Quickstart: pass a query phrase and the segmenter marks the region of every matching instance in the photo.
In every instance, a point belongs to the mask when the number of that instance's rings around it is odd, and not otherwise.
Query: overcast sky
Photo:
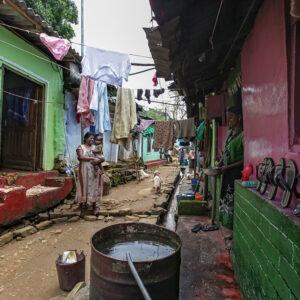
[[[130,56],[131,62],[144,63],[153,63],[145,33],[142,27],[151,27],[151,10],[149,0],[84,0],[85,14],[84,27],[84,44],[92,47],[124,53],[141,55],[151,57],[145,58]],[[124,83],[123,87],[135,89],[141,88],[144,89],[154,89],[152,79],[155,69],[141,74],[130,76],[129,81]],[[75,27],[76,37],[72,40],[75,42],[81,42],[80,18],[81,12],[81,0],[74,0],[79,10],[79,24]],[[169,103],[174,102],[173,93],[167,91],[155,100]],[[165,105],[152,103],[150,105],[145,101],[137,102],[144,106],[158,109],[165,110]],[[170,83],[160,79],[159,84],[156,88],[166,88]],[[151,67],[131,67],[131,73],[146,69]],[[73,45],[79,53],[80,51],[80,46]],[[158,25],[154,21],[154,26]],[[167,109],[172,107],[167,105]],[[153,98],[151,91],[151,98]]]
[[[151,8],[148,0],[84,0],[85,10],[85,19],[84,24],[85,44],[98,48],[125,53],[137,54],[151,57],[146,37],[144,32],[143,27],[151,27]],[[152,80],[155,70],[143,73],[144,74],[131,76],[128,82],[123,87],[136,88],[153,88]],[[131,62],[149,63],[153,63],[152,59],[130,56]],[[80,24],[75,27],[76,36],[72,41],[80,42],[81,37]],[[150,67],[132,67],[131,72],[139,71]],[[80,18],[81,0],[74,0],[78,7]],[[80,52],[80,45],[79,48],[75,47]]]

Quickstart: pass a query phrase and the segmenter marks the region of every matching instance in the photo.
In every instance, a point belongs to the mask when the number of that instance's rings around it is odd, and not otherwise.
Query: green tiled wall
[[[235,275],[240,285],[240,289],[245,299],[300,299],[300,223],[285,214],[270,202],[264,199],[251,190],[242,187],[239,182],[235,182],[235,189],[234,223],[233,240],[233,258]]]

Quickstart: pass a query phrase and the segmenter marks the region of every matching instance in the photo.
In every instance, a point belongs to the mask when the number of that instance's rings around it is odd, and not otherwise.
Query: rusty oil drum
[[[169,300],[178,299],[179,289],[179,277],[181,257],[180,258],[181,244],[180,237],[174,232],[160,226],[141,223],[123,223],[109,226],[95,233],[91,240],[91,262],[90,285],[90,300],[137,299],[144,299],[130,271],[127,261],[115,259],[102,253],[96,249],[101,243],[114,238],[114,236],[123,234],[127,235],[142,234],[157,236],[165,241],[176,250],[170,255],[157,260],[153,260],[134,262],[134,265],[138,272],[148,292],[153,300],[158,299]]]

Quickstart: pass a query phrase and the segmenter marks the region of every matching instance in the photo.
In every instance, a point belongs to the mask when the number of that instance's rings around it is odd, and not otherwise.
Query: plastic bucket
[[[56,261],[56,266],[59,284],[60,288],[65,291],[69,291],[72,290],[75,285],[79,282],[85,281],[85,256],[83,252],[79,253],[81,254],[76,253],[77,257],[77,262],[69,264],[66,264],[62,263],[62,255],[60,255]]]

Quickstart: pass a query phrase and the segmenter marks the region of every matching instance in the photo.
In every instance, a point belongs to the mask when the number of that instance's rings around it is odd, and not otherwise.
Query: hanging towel
[[[153,120],[149,120],[141,119],[140,124],[138,129],[141,133],[142,132],[144,131],[156,121]]]
[[[166,150],[171,150],[173,149],[173,145],[175,141],[174,130],[174,122],[172,121],[156,121],[155,124],[154,140],[153,145],[153,149],[156,149],[163,148]]]
[[[145,97],[147,98],[149,105],[151,103],[150,98],[150,91],[151,90],[147,89],[145,91]]]
[[[196,130],[194,118],[189,118],[189,119],[177,121],[175,121],[175,137],[178,139],[193,139],[196,135]]]
[[[20,122],[27,122],[28,103],[28,99],[25,98],[31,98],[34,90],[32,87],[19,87],[21,88],[15,88],[8,91],[12,93],[21,96],[19,97],[13,95],[7,94],[6,93],[7,107],[8,105],[7,114],[10,118],[11,117]]]
[[[95,117],[95,132],[96,134],[100,133],[102,134],[106,131],[111,131],[110,115],[109,111],[109,107],[107,93],[107,84],[99,81],[95,83],[93,95],[90,106],[90,110],[92,111]]]
[[[119,147],[120,146],[116,144],[112,144],[110,141],[112,131],[106,131],[103,135],[103,152],[105,159],[106,160],[104,161],[117,163],[118,159]]]
[[[155,89],[153,92],[154,97],[156,98],[165,92],[164,88],[160,89]]]
[[[83,123],[83,128],[87,128],[89,126],[94,124],[94,116],[92,112],[90,110],[90,105],[92,98],[94,89],[95,81],[85,77],[82,77],[81,83],[80,85],[79,96],[77,104],[77,114],[78,114],[82,115]]]
[[[40,35],[40,39],[43,43],[46,46],[56,59],[61,61],[68,52],[70,47],[70,43],[68,40],[55,37],[51,36],[46,35],[48,34],[42,33]]]
[[[130,74],[131,65],[128,54],[119,53],[90,47],[86,47],[85,55],[82,61],[82,75],[90,78],[96,81],[102,81],[108,84],[119,86],[122,86],[122,79],[128,80],[129,72]]]
[[[137,92],[137,100],[142,100],[143,90],[142,89],[138,89]]]
[[[157,73],[156,71],[152,79],[154,87],[156,87],[158,84]]]
[[[124,88],[118,88],[117,95],[117,99],[114,118],[114,121],[111,138],[111,143],[118,144],[124,147],[128,150],[130,147],[131,135],[131,131],[133,133],[134,127],[137,123],[136,109],[136,105],[134,99],[134,95],[132,90]]]

